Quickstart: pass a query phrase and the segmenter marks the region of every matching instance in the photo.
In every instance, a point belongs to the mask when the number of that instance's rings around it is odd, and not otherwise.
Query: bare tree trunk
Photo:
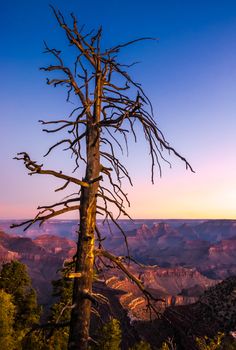
[[[88,346],[91,308],[91,299],[93,278],[94,266],[95,229],[96,223],[97,194],[99,186],[99,181],[93,181],[99,177],[100,169],[100,137],[99,129],[95,124],[100,120],[101,106],[101,91],[100,62],[98,62],[97,76],[95,88],[95,96],[96,102],[94,107],[93,120],[87,126],[87,159],[86,176],[84,180],[91,185],[81,189],[80,219],[79,234],[77,247],[75,272],[81,273],[81,277],[75,279],[73,289],[73,306],[70,324],[70,333],[68,347],[69,350],[87,350]]]
[[[83,350],[87,349],[87,344],[89,335],[90,313],[91,301],[89,298],[92,292],[93,273],[94,265],[94,251],[95,235],[96,213],[96,195],[98,188],[98,181],[93,184],[91,184],[89,188],[82,188],[81,198],[80,221],[79,233],[75,272],[81,272],[81,277],[75,279],[73,293],[73,303],[75,306],[72,311],[69,342],[68,349],[73,350]],[[99,151],[96,144],[92,149],[88,158],[87,175],[86,181],[90,180],[99,176]]]

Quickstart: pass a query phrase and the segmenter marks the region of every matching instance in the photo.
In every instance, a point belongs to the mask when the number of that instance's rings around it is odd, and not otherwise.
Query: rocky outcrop
[[[1,245],[0,246],[0,263],[10,262],[11,261],[19,259],[20,256],[19,253],[7,250],[6,248]]]
[[[162,316],[158,319],[151,321],[135,321],[132,325],[138,334],[155,348],[161,348],[161,344],[169,339],[181,350],[199,350],[199,347],[196,343],[196,337],[201,338],[208,337],[211,339],[216,337],[219,331],[227,336],[224,342],[225,346],[220,348],[227,350],[236,348],[236,341],[230,335],[236,328],[236,276],[233,276],[214,286],[206,290],[196,303],[185,305],[173,306],[166,308]],[[234,346],[228,346],[229,342]]]
[[[236,272],[236,236],[231,236],[235,233],[236,223],[234,220],[213,220],[205,222],[201,222],[198,224],[186,223],[173,227],[169,224],[160,222],[150,226],[143,224],[135,230],[127,233],[127,237],[131,254],[136,260],[140,261],[146,265],[157,265],[163,267],[173,267],[178,266],[191,267],[195,267],[202,273],[211,278],[219,279],[228,277]],[[113,249],[116,254],[120,255],[125,254],[124,244],[121,238],[114,237],[113,239],[107,241],[107,245],[109,249]],[[219,241],[223,237],[227,237],[225,238]]]
[[[208,251],[208,255],[210,260],[217,260],[215,261],[224,260],[225,265],[226,264],[231,264],[235,263],[236,259],[236,236],[229,239],[220,241],[220,242],[216,244],[211,246]]]
[[[205,291],[204,293],[195,304],[165,309],[164,317],[170,320],[173,327],[176,340],[182,350],[197,350],[198,348],[195,342],[195,338],[207,336],[211,338],[215,337],[218,332],[222,332],[228,334],[236,329],[236,276],[233,276],[214,286]]]
[[[195,269],[187,269],[182,267],[169,269],[160,268],[152,266],[148,266],[142,268],[136,265],[130,265],[129,268],[143,283],[147,290],[149,290],[154,297],[163,299],[165,301],[155,305],[157,310],[162,311],[167,307],[175,305],[182,305],[194,303],[198,300],[199,294],[199,290],[203,291],[217,283],[217,281],[208,279],[208,278],[202,275]],[[142,293],[134,283],[132,282],[119,271],[107,271],[105,274],[106,278],[105,283],[109,288],[124,292],[118,297],[123,308],[127,310],[129,316],[132,321],[137,320],[148,320],[150,316],[149,310],[146,307],[147,302]]]
[[[48,235],[44,234],[35,238],[33,242],[38,246],[44,249],[47,253],[58,255],[65,256],[65,258],[71,257],[75,254],[76,248],[76,244],[74,241],[61,237],[53,235]]]

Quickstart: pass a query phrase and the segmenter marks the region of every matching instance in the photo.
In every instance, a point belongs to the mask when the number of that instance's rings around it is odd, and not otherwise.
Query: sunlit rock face
[[[7,249],[1,245],[0,246],[0,263],[4,262],[8,262],[10,261],[19,259],[20,255],[16,252],[11,251]]]
[[[46,234],[36,237],[33,242],[38,246],[44,248],[48,253],[65,256],[65,258],[67,258],[74,255],[75,254],[76,246],[75,242],[71,240],[61,237],[53,235],[48,235]]]
[[[183,305],[193,303],[197,301],[200,294],[209,287],[215,285],[218,281],[209,279],[201,274],[195,269],[188,269],[180,267],[167,269],[148,266],[144,268],[135,265],[129,266],[129,267],[133,274],[141,280],[148,291],[156,298],[163,299],[163,302],[153,303],[156,305],[156,309],[162,312],[166,307],[176,305]],[[121,271],[107,271],[105,274],[106,278],[105,282],[107,286],[113,289],[124,292],[119,297],[120,302],[124,309],[126,309],[131,320],[148,320],[150,317],[150,310],[147,309],[147,302],[138,287],[120,272]]]

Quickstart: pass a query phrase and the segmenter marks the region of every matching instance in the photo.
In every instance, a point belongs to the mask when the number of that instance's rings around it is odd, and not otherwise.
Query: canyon
[[[127,238],[131,260],[127,259],[123,261],[132,273],[141,280],[146,290],[155,298],[163,301],[152,301],[156,311],[161,318],[147,307],[147,300],[137,286],[118,269],[104,266],[98,280],[94,285],[94,291],[105,296],[110,301],[109,306],[99,304],[98,311],[104,320],[108,321],[110,316],[120,319],[122,330],[128,330],[122,339],[122,349],[127,349],[139,340],[146,340],[155,348],[160,346],[167,339],[173,339],[179,345],[181,350],[196,350],[195,336],[206,336],[212,337],[219,331],[227,332],[235,330],[236,326],[235,290],[236,286],[236,220],[137,220],[133,221],[119,220],[119,224],[124,231]],[[10,221],[0,221],[0,265],[16,259],[26,264],[40,303],[45,311],[45,315],[56,299],[52,295],[52,280],[60,279],[60,270],[66,261],[71,261],[76,250],[76,234],[77,222],[72,220],[57,221],[52,219],[40,227],[35,225],[25,232],[21,227],[10,231]],[[124,238],[115,225],[103,225],[102,221],[98,221],[99,229],[102,235],[104,248],[121,257],[128,254]],[[96,329],[99,321],[94,315],[92,319],[92,329]]]
[[[141,264],[131,263],[129,267],[134,274],[140,278],[147,289],[158,298],[162,298],[164,302],[158,305],[159,309],[175,305],[190,304],[196,301],[203,292],[223,279],[236,274],[236,220],[211,220],[207,221],[197,220],[168,220],[164,222],[160,220],[138,220],[134,222],[120,219],[119,223],[127,235],[130,255]],[[75,253],[76,221],[58,221],[54,220],[46,223],[41,227],[34,226],[25,233],[20,227],[12,232],[9,228],[9,221],[0,221],[0,261],[5,262],[18,259],[27,265],[34,285],[38,293],[40,304],[49,305],[51,301],[51,280],[59,278],[58,270],[62,267],[64,261],[72,258]],[[148,315],[145,311],[145,300],[137,287],[117,269],[105,270],[101,276],[105,286],[110,289],[116,290],[122,307],[127,311],[131,320],[147,319]],[[124,239],[117,228],[111,224],[112,234],[110,234],[108,226],[99,221],[98,225],[105,239],[104,244],[105,248],[119,255],[127,255]]]

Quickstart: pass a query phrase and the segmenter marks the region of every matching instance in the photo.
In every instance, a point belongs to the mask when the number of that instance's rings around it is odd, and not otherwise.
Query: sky
[[[62,11],[67,19],[72,11],[77,17],[80,23],[91,29],[103,25],[103,44],[105,48],[140,37],[151,36],[160,39],[155,42],[143,42],[123,49],[119,59],[124,63],[141,62],[130,71],[136,80],[140,82],[153,104],[156,121],[170,143],[180,153],[188,159],[196,173],[186,171],[183,163],[171,156],[172,169],[163,163],[163,173],[161,179],[156,170],[154,185],[151,184],[150,161],[146,147],[142,138],[138,144],[131,143],[129,158],[124,160],[133,179],[134,187],[124,186],[132,204],[129,212],[133,218],[236,219],[236,81],[236,1],[185,0],[107,1],[51,0],[51,4]],[[1,54],[0,58],[1,76],[0,95],[1,107],[0,111],[1,119],[0,154],[1,161],[0,180],[0,219],[19,219],[34,216],[38,205],[52,203],[62,198],[62,194],[53,192],[58,183],[51,178],[42,176],[28,177],[22,164],[12,159],[18,151],[28,151],[34,160],[45,162],[43,155],[53,140],[42,132],[37,120],[64,117],[71,109],[71,105],[65,102],[66,93],[59,89],[53,89],[45,84],[46,75],[38,68],[52,62],[50,58],[44,54],[43,40],[53,47],[66,49],[66,59],[73,59],[62,32],[58,27],[46,0],[34,1],[0,0]],[[58,169],[71,169],[71,161],[59,152],[48,160],[49,166]],[[77,218],[76,214],[69,218]]]

